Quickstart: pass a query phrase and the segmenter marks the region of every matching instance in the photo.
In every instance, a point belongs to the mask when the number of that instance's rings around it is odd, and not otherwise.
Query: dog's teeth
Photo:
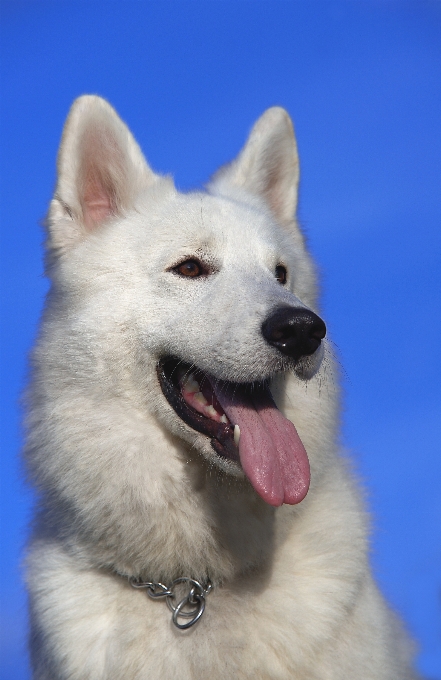
[[[223,414],[220,419],[220,423],[221,422],[226,424],[228,421],[228,420],[225,414]]]
[[[207,405],[208,403],[202,392],[198,391],[200,392],[195,393],[194,396],[195,401],[196,401],[201,405]]]
[[[238,445],[239,447],[240,433],[240,429],[238,425],[236,424],[234,427],[234,441],[237,447]]]
[[[199,384],[195,379],[193,373],[188,375],[183,375],[181,378],[181,385],[185,391],[185,392],[190,394],[199,392],[200,388]]]
[[[211,405],[209,406],[208,406],[206,410],[206,414],[212,417],[216,417],[218,414],[215,408]]]
[[[190,376],[190,378],[186,381],[184,385],[186,392],[191,393],[196,393],[200,391],[200,387],[197,381],[192,378],[194,377]]]

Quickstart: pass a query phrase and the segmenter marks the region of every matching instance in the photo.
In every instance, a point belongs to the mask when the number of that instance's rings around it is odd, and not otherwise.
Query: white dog
[[[52,283],[33,360],[32,380],[28,395],[26,462],[41,499],[28,557],[34,679],[39,680],[288,680],[410,680],[409,643],[373,584],[368,563],[368,521],[353,480],[338,452],[338,387],[324,322],[317,314],[317,287],[314,267],[295,219],[299,167],[291,119],[283,109],[271,108],[259,119],[238,159],[220,170],[204,192],[178,193],[171,179],[153,173],[124,123],[102,98],[86,95],[75,102],[65,127],[58,162],[58,183],[48,217],[47,271]]]

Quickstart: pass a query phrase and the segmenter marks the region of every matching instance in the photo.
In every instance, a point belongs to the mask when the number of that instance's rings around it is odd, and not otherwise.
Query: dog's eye
[[[201,263],[194,259],[189,259],[179,264],[172,269],[177,274],[184,277],[189,277],[193,278],[198,277],[207,273]]]
[[[287,278],[287,272],[286,268],[282,265],[277,265],[275,269],[275,277],[279,283],[283,284],[282,285],[286,284]]]

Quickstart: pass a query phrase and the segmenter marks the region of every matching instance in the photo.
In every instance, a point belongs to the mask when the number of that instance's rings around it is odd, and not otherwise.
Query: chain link
[[[180,629],[187,629],[194,625],[202,616],[205,610],[205,598],[212,589],[212,584],[208,581],[205,587],[197,580],[187,577],[181,577],[176,579],[168,586],[158,582],[144,582],[133,577],[129,579],[132,587],[139,589],[146,589],[148,596],[152,599],[165,599],[168,607],[172,613],[172,621],[175,626]],[[177,597],[176,588],[182,590],[183,585],[187,586],[188,591],[182,599],[175,603]]]

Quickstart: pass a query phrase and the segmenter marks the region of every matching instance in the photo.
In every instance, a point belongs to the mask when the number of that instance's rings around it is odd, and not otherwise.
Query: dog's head
[[[270,390],[270,381],[277,373],[294,372],[299,380],[308,380],[319,368],[323,353],[324,323],[314,311],[316,292],[315,273],[295,218],[299,172],[297,150],[291,121],[284,109],[271,108],[257,121],[242,152],[233,163],[221,169],[203,193],[179,194],[170,179],[152,172],[131,134],[106,101],[88,95],[75,102],[65,128],[58,161],[59,178],[48,221],[48,263],[61,313],[71,319],[71,328],[82,324],[88,346],[82,349],[102,365],[92,379],[102,381],[101,387],[144,403],[171,432],[191,444],[221,468],[235,475],[244,472],[262,498],[272,505],[301,502],[309,487],[309,466],[307,454],[293,424],[278,411]]]

